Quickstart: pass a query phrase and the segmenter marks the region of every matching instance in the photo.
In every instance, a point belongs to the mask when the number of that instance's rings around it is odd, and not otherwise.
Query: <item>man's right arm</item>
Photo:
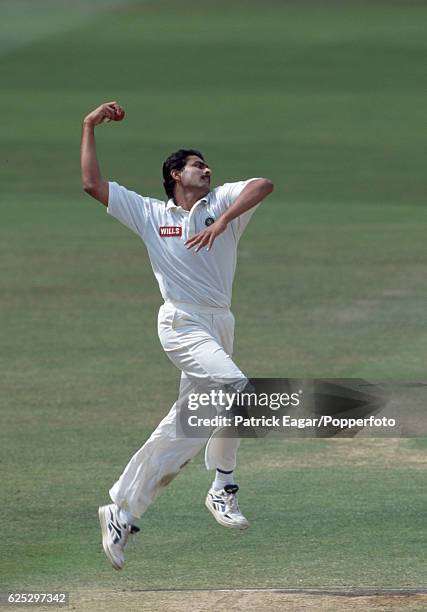
[[[123,119],[124,111],[115,101],[107,103],[104,103],[89,114],[83,119],[81,146],[81,170],[82,184],[84,191],[108,207],[109,188],[109,184],[102,179],[97,158],[95,136],[94,132],[96,126],[106,121]]]

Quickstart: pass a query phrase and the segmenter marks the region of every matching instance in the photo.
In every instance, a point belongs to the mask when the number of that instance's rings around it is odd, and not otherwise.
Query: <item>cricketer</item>
[[[116,101],[101,104],[83,119],[81,147],[81,170],[83,190],[107,207],[107,212],[137,234],[144,242],[164,301],[158,314],[158,335],[165,353],[181,372],[181,390],[188,384],[212,383],[230,385],[240,391],[247,380],[232,358],[234,331],[234,316],[230,310],[233,278],[235,273],[237,245],[256,207],[273,189],[273,183],[265,178],[254,178],[226,184],[211,188],[212,172],[203,155],[195,149],[181,149],[171,154],[163,164],[163,178],[167,201],[140,195],[113,181],[107,181],[102,178],[96,154],[95,127],[112,120],[118,121],[124,118],[124,110]],[[100,507],[98,511],[104,551],[115,570],[121,570],[125,564],[124,549],[130,535],[139,531],[136,524],[158,495],[204,445],[206,469],[215,470],[215,477],[206,498],[206,506],[220,525],[238,529],[248,528],[249,523],[239,508],[234,473],[240,439],[217,436],[214,431],[210,438],[177,436],[177,406],[176,402],[143,446],[134,454],[109,492],[112,503]]]

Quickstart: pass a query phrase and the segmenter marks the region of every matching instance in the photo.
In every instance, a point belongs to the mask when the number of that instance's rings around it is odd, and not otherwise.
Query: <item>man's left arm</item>
[[[258,204],[268,195],[273,191],[274,186],[271,180],[263,178],[259,178],[248,182],[236,199],[216,221],[206,229],[196,234],[185,242],[188,249],[197,245],[195,253],[205,246],[210,250],[217,236],[224,232],[230,222]]]

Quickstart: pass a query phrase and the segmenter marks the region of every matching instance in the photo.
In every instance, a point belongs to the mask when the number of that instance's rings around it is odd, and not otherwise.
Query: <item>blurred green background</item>
[[[253,218],[240,244],[233,307],[237,319],[235,359],[248,376],[418,379],[424,377],[427,351],[426,308],[425,108],[426,4],[422,2],[198,1],[0,1],[1,154],[1,264],[3,510],[15,528],[7,541],[2,573],[5,586],[107,584],[145,587],[234,585],[273,586],[359,584],[418,585],[422,577],[421,507],[425,497],[423,441],[401,441],[389,462],[375,463],[376,452],[369,447],[366,461],[333,468],[334,442],[243,442],[241,457],[242,502],[255,527],[242,538],[234,533],[214,550],[204,542],[214,542],[222,533],[203,511],[203,499],[209,480],[199,457],[148,513],[142,537],[124,578],[113,577],[99,549],[96,509],[131,454],[139,446],[174,400],[179,374],[164,356],[156,335],[156,315],[161,299],[142,243],[81,191],[79,172],[80,123],[84,115],[104,101],[117,99],[126,109],[126,121],[97,128],[98,151],[103,175],[144,194],[162,197],[161,166],[167,154],[183,145],[202,149],[218,183],[265,175],[275,181],[275,191]],[[180,566],[168,567],[179,550]],[[172,522],[180,527],[171,534],[165,527]],[[220,562],[227,554],[234,571]],[[317,461],[303,462],[314,453]]]

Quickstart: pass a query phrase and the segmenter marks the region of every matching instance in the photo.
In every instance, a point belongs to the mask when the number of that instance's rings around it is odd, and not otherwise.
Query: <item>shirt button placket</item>
[[[192,235],[196,234],[197,232],[197,226],[196,222],[199,215],[200,215],[200,211],[201,207],[200,203],[198,201],[195,206],[190,215],[191,231]]]

